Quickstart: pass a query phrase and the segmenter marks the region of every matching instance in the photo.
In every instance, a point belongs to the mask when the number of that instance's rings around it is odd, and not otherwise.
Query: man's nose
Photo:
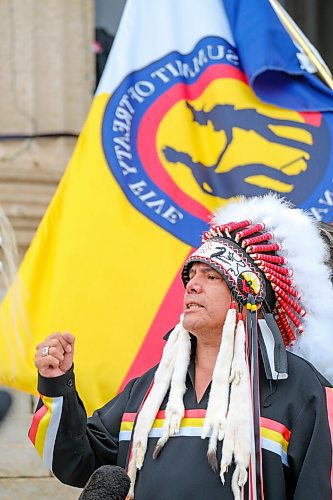
[[[200,280],[197,276],[193,276],[188,282],[186,286],[186,291],[189,293],[200,293],[200,292],[202,289],[201,282],[200,284]]]

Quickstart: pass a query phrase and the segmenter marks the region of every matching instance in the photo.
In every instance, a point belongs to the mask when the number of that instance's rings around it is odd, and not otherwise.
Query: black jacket
[[[332,468],[333,390],[325,380],[308,362],[288,352],[289,377],[285,380],[268,381],[261,366],[260,381],[261,405],[261,430],[265,500],[294,500],[332,499]],[[156,366],[141,377],[130,382],[122,392],[87,420],[84,408],[75,389],[74,374],[72,370],[62,376],[52,379],[39,377],[39,391],[42,395],[30,430],[30,438],[54,474],[63,482],[74,486],[83,487],[94,470],[104,464],[117,464],[126,468],[131,432],[136,414],[153,378]],[[157,459],[153,460],[152,455],[163,421],[163,413],[168,395],[162,405],[150,435],[143,468],[138,474],[135,491],[135,500],[196,500],[233,499],[230,484],[232,467],[227,475],[226,484],[222,485],[219,476],[210,469],[207,459],[207,441],[200,438],[202,424],[207,406],[210,386],[201,401],[197,402],[194,387],[194,367],[192,362],[189,368],[186,384],[187,388],[184,398],[186,413],[178,436],[170,438]],[[221,442],[218,449],[218,458],[221,459]]]

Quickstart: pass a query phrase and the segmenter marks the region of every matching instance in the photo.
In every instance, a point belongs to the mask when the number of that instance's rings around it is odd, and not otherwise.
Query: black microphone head
[[[103,465],[96,470],[91,476],[87,483],[78,500],[125,500],[130,487],[130,479],[125,470],[119,466]]]
[[[0,390],[0,421],[4,418],[11,405],[12,401],[12,399],[11,395],[7,392],[3,390]]]

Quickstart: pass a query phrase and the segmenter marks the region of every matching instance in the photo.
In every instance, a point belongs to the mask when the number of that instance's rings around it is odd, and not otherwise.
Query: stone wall
[[[67,134],[79,134],[91,102],[95,76],[94,57],[91,49],[94,35],[93,0],[0,0],[0,30],[2,37],[0,48],[0,203],[14,228],[20,260],[24,254],[64,171],[77,139]],[[36,401],[29,395],[13,391],[13,407],[0,426],[0,499],[41,499],[49,495],[54,499],[74,499],[79,496],[80,490],[62,485],[49,473],[29,441],[27,435]],[[59,134],[59,137],[43,137],[49,134]],[[4,284],[0,283],[3,292]]]
[[[63,172],[75,144],[75,138],[68,137],[50,138],[33,138],[45,134],[79,133],[90,105],[94,83],[94,59],[91,47],[94,34],[92,0],[0,0],[0,31],[2,35],[0,50],[0,110],[0,201],[14,227],[21,254],[25,251]],[[31,138],[21,139],[22,135]]]

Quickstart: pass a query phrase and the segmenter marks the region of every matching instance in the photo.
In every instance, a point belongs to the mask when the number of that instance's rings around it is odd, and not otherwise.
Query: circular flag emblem
[[[248,84],[235,49],[223,39],[209,36],[199,42],[190,54],[171,53],[146,67],[127,76],[112,95],[106,107],[102,129],[103,147],[109,167],[128,199],[134,207],[157,224],[191,246],[199,246],[201,235],[206,228],[210,213],[217,207],[238,195],[253,196],[275,191],[302,207],[311,208],[323,198],[333,206],[333,193],[327,194],[326,186],[332,181],[328,166],[331,159],[331,144],[332,126],[321,113],[304,113],[278,108],[259,101]]]

